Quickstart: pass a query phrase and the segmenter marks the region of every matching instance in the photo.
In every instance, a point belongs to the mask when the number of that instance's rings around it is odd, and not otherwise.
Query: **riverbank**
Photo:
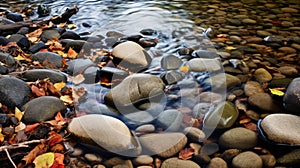
[[[203,1],[200,8],[197,3],[190,1],[195,23],[205,28],[183,28],[168,34],[147,27],[134,35],[128,35],[111,30],[104,36],[91,36],[87,34],[80,34],[71,30],[77,23],[66,22],[72,15],[62,15],[61,19],[55,17],[36,25],[28,23],[16,28],[11,25],[21,25],[2,18],[2,23],[10,26],[0,25],[0,29],[14,27],[9,31],[2,31],[0,61],[1,125],[0,146],[2,167],[12,167],[13,163],[21,167],[30,167],[40,164],[47,164],[53,167],[193,167],[299,167],[299,111],[299,63],[300,38],[299,5],[293,3],[287,4],[283,2],[271,3],[264,1],[257,3],[250,1],[243,2]],[[15,21],[20,21],[23,16],[16,14],[10,15],[2,13],[2,16]],[[40,162],[39,155],[49,163]],[[30,143],[25,148],[21,143]]]

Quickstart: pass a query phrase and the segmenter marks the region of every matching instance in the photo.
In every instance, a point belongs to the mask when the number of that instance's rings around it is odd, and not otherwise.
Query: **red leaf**
[[[34,123],[36,124],[28,125],[27,125],[24,131],[25,133],[28,132],[32,131],[33,130],[41,124],[38,123]]]
[[[194,149],[192,148],[184,148],[186,149],[182,149],[179,154],[179,158],[184,160],[188,160],[188,159],[192,158],[192,157],[194,153]]]
[[[59,143],[63,141],[63,139],[61,135],[57,133],[53,132],[50,138],[49,139],[48,144],[49,142],[49,146],[54,146],[54,145]]]
[[[31,86],[32,93],[39,97],[44,96],[45,96],[45,91],[42,89],[40,89],[34,85]]]
[[[64,160],[64,155],[59,153],[54,153],[54,162],[52,166],[49,168],[64,168],[65,166],[63,162]]]

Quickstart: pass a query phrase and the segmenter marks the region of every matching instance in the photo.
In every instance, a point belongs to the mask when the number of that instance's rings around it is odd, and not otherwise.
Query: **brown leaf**
[[[194,153],[194,149],[192,148],[184,148],[186,149],[182,149],[179,154],[179,158],[184,160],[188,160],[188,159],[192,158],[192,157]]]
[[[41,124],[37,123],[34,123],[36,124],[28,125],[27,125],[24,131],[25,133],[29,132],[33,130]]]
[[[45,90],[42,88],[38,88],[37,86],[33,85],[31,87],[32,93],[39,97],[44,96],[46,95]]]
[[[48,143],[50,147],[55,145],[56,144],[57,144],[63,141],[63,139],[61,135],[53,131],[53,132],[48,133],[52,135],[48,138]]]
[[[257,130],[257,125],[254,123],[250,122],[245,124],[244,123],[245,128],[247,128],[248,129],[256,132]]]
[[[240,124],[245,124],[250,122],[252,120],[249,118],[245,118],[239,121]]]
[[[48,143],[47,145],[46,141],[42,141],[42,143],[37,145],[37,146],[30,151],[27,155],[23,157],[22,161],[26,162],[25,163],[25,165],[27,165],[33,162],[35,158],[39,155],[43,154],[44,153],[48,150]]]

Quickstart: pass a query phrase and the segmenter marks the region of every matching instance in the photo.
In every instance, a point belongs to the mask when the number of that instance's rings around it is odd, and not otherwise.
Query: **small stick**
[[[2,146],[0,148],[0,152],[6,151],[7,150],[21,148],[28,147],[28,145],[36,143],[41,143],[41,142],[46,140],[42,139],[40,140],[35,140],[27,141],[22,143],[10,145]]]
[[[10,155],[7,149],[4,149],[8,158],[14,167],[14,168],[18,168],[17,167],[14,162],[10,156]]]

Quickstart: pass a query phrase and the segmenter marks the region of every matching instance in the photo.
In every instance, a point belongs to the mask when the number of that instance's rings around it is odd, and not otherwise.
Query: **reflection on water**
[[[144,28],[151,28],[163,31],[171,31],[179,28],[180,27],[192,27],[193,23],[191,20],[187,19],[188,13],[180,8],[183,1],[166,1],[158,0],[154,1],[132,0],[106,0],[102,1],[92,0],[60,0],[56,1],[52,0],[23,0],[15,1],[8,0],[0,2],[0,7],[10,9],[8,10],[17,11],[29,5],[34,6],[41,3],[50,5],[52,9],[52,15],[59,14],[63,12],[68,7],[72,7],[75,3],[80,9],[78,13],[71,18],[77,24],[77,31],[82,32],[88,31],[101,33],[102,34],[109,30],[117,30],[127,34],[132,34],[137,32]],[[87,23],[92,26],[91,28],[83,27],[81,23]]]

